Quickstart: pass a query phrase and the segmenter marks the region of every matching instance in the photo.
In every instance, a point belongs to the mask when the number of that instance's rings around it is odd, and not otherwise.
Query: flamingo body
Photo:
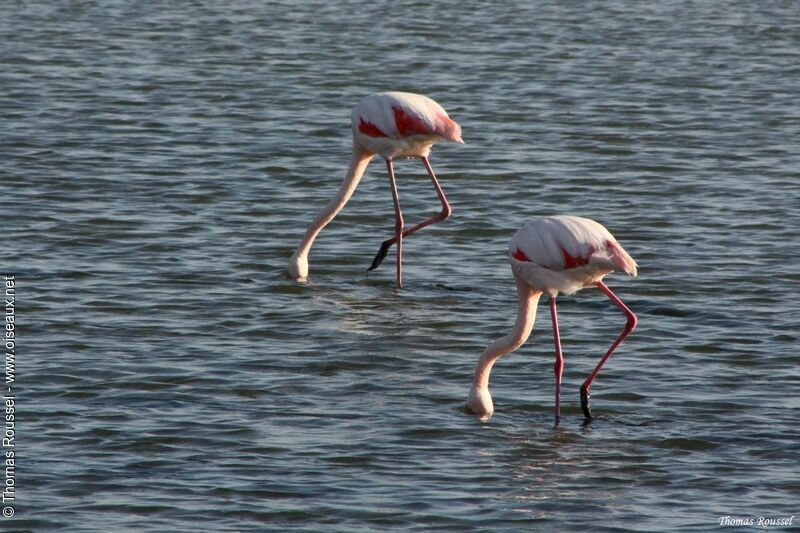
[[[581,406],[587,421],[592,419],[589,403],[589,390],[594,379],[621,342],[636,327],[637,317],[601,280],[617,269],[636,277],[639,267],[608,230],[594,220],[573,216],[553,216],[529,222],[516,232],[509,245],[509,255],[518,290],[518,314],[513,330],[507,335],[491,343],[480,356],[467,402],[467,409],[473,413],[486,416],[492,414],[494,408],[492,398],[488,388],[491,369],[498,358],[521,347],[532,333],[540,297],[544,293],[549,295],[556,356],[555,370],[556,380],[555,421],[558,426],[560,415],[560,396],[561,378],[564,364],[557,318],[556,300],[560,293],[571,294],[585,287],[598,286],[627,317],[627,323],[622,333],[602,358],[581,388]]]
[[[384,92],[367,96],[353,109],[351,122],[355,140],[367,150],[388,160],[398,157],[427,157],[433,144],[440,141],[450,141],[463,143],[460,126],[448,116],[447,112],[435,101],[423,95],[400,92]]]
[[[618,269],[632,276],[637,276],[638,265],[604,226],[590,219],[575,216],[563,215],[549,217],[528,222],[515,233],[509,245],[509,255],[515,273],[535,289],[553,296],[563,293],[572,294],[584,287],[594,285],[606,275]]]
[[[400,92],[383,92],[367,96],[354,108],[351,118],[353,137],[353,151],[348,171],[337,193],[310,225],[288,264],[288,273],[294,280],[303,281],[308,277],[309,269],[308,257],[312,244],[320,232],[338,213],[345,205],[353,193],[369,163],[376,154],[386,159],[396,217],[395,236],[383,242],[370,270],[378,266],[385,256],[390,246],[397,243],[397,285],[402,286],[402,239],[429,225],[448,218],[452,211],[427,159],[432,145],[443,140],[463,143],[460,126],[448,116],[447,112],[435,101],[422,95]],[[394,170],[392,162],[395,157],[421,157],[442,204],[442,212],[404,231],[404,223],[400,207]]]

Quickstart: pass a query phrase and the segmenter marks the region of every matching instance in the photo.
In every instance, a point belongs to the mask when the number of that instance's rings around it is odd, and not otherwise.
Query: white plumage
[[[617,269],[636,277],[638,265],[604,226],[590,219],[574,216],[562,215],[543,218],[529,222],[520,228],[510,240],[509,253],[513,271],[531,287],[553,296],[560,293],[571,294],[587,286],[594,285],[606,275]]]
[[[401,92],[382,92],[367,96],[355,107],[352,113],[351,122],[355,139],[368,150],[388,160],[398,157],[427,157],[433,144],[440,141],[451,141],[463,143],[460,126],[450,118],[446,111],[435,101],[423,95]]]

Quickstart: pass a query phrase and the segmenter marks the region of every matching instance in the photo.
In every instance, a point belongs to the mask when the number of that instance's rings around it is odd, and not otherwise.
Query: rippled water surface
[[[17,516],[0,527],[91,531],[374,530],[714,530],[722,517],[800,516],[798,397],[800,170],[800,11],[796,2],[611,2],[373,2],[359,6],[346,2],[25,2],[0,5],[0,190],[3,213],[2,269],[17,275]],[[561,299],[561,322],[566,361],[562,426],[553,430],[553,348],[546,306],[528,345],[497,363],[491,381],[497,414],[484,423],[462,411],[477,357],[488,342],[509,332],[515,318],[515,288],[505,254],[508,238],[527,219],[554,213],[582,214],[606,225],[642,266],[638,279],[615,275],[606,280],[640,317],[640,326],[606,366],[592,389],[596,421],[583,427],[578,386],[624,325],[624,317],[596,290]],[[405,240],[405,288],[394,287],[394,258],[368,275],[364,271],[395,222],[384,165],[373,163],[347,208],[321,235],[311,254],[311,283],[298,285],[282,273],[308,222],[336,191],[350,156],[349,112],[361,97],[377,90],[405,90],[433,96],[463,127],[466,145],[437,145],[431,158],[455,211],[452,218]],[[406,221],[412,223],[437,211],[438,201],[419,160],[396,162]]]

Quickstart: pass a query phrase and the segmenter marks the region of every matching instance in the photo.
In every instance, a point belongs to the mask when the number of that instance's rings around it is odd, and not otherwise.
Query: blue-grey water
[[[800,516],[798,228],[800,221],[800,8],[795,1],[537,2],[198,2],[8,2],[0,5],[0,176],[3,271],[17,278],[16,485],[15,518],[0,520],[3,530],[135,531],[432,531],[688,531],[761,529],[720,526],[721,517],[748,519]],[[559,212],[592,217],[607,226],[642,266],[638,279],[616,274],[606,280],[640,317],[639,327],[606,366],[592,388],[596,421],[583,427],[578,386],[625,324],[623,315],[597,290],[559,299],[566,364],[561,428],[553,430],[553,346],[546,305],[527,345],[497,363],[491,381],[497,414],[484,423],[462,411],[477,356],[490,341],[507,333],[515,320],[515,287],[505,254],[509,237],[527,219]],[[374,162],[345,210],[321,235],[312,251],[310,284],[296,284],[282,273],[306,226],[339,186],[351,151],[349,113],[361,97],[381,89],[419,92],[434,98],[462,125],[466,145],[437,144],[431,158],[455,212],[452,218],[405,240],[405,288],[395,289],[393,255],[367,276],[366,268],[395,223],[384,165]],[[438,201],[418,159],[396,162],[406,222],[413,223],[438,211]]]

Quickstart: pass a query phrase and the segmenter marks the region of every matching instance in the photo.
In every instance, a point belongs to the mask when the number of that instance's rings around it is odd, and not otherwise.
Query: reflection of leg
[[[581,407],[586,418],[590,420],[592,417],[590,406],[590,388],[594,380],[606,362],[611,356],[622,341],[636,328],[637,322],[637,316],[602,282],[598,282],[598,286],[617,306],[627,317],[627,322],[623,331],[600,361],[594,370],[581,386]]]

